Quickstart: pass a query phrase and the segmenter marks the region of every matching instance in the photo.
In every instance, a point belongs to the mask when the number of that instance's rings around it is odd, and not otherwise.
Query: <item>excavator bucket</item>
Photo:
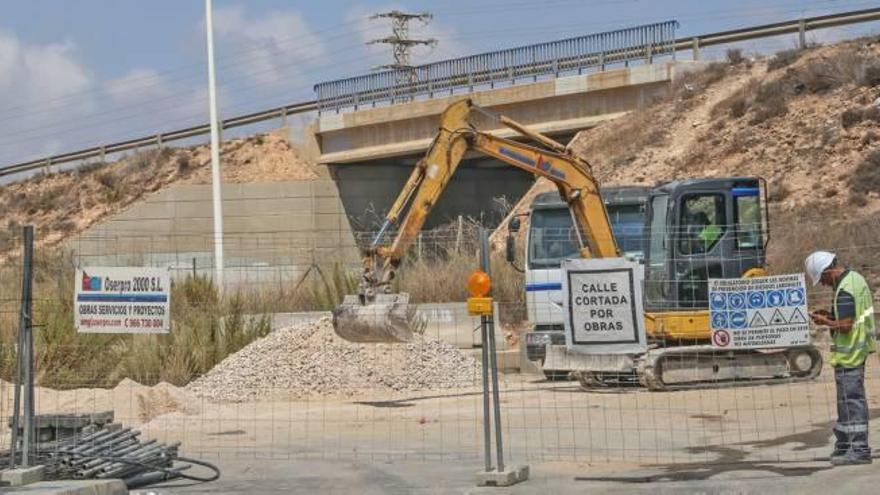
[[[397,343],[408,342],[413,339],[414,332],[418,332],[422,326],[420,320],[409,306],[409,294],[401,293],[397,294],[382,294],[376,295],[373,301],[362,302],[359,295],[346,295],[342,303],[333,312],[333,324],[336,334],[342,338],[351,342],[362,343]]]

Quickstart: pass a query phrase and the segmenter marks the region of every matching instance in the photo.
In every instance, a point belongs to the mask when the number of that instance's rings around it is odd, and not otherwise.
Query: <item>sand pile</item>
[[[201,411],[198,402],[191,400],[191,396],[183,389],[164,382],[151,386],[143,385],[127,378],[112,388],[80,388],[60,390],[44,387],[35,387],[35,401],[37,414],[66,413],[94,413],[104,411],[113,411],[115,420],[126,425],[137,425],[145,423],[157,417],[172,413],[197,414]],[[14,384],[0,380],[0,411],[11,411],[14,397]]]
[[[188,385],[187,390],[201,397],[222,401],[242,401],[262,397],[321,395],[322,396],[433,390],[468,387],[479,383],[479,369],[476,361],[448,343],[426,338],[407,344],[354,344],[341,339],[334,332],[329,317],[316,322],[276,331],[228,357],[206,374]]]

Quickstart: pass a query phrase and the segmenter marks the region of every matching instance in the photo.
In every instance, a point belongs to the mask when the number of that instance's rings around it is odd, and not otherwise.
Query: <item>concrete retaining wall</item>
[[[228,283],[263,283],[297,277],[314,262],[325,264],[329,261],[356,264],[360,261],[353,234],[335,184],[329,180],[314,181],[228,184],[223,185],[225,263]],[[177,185],[154,194],[72,239],[68,244],[77,254],[82,265],[124,265],[169,266],[176,272],[213,272],[213,218],[210,185]]]

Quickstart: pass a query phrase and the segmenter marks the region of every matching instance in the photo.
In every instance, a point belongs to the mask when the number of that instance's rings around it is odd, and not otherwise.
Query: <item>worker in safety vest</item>
[[[836,439],[835,447],[830,460],[833,465],[871,464],[871,451],[868,441],[868,411],[864,383],[865,360],[875,347],[875,323],[872,294],[865,279],[858,273],[840,264],[834,254],[826,251],[816,251],[805,260],[805,268],[814,285],[821,283],[834,289],[831,312],[822,310],[810,313],[811,318],[815,323],[829,328],[832,338],[830,363],[835,371],[838,419],[833,429]]]

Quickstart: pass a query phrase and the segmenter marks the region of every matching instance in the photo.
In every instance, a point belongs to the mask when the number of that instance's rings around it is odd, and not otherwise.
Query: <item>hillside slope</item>
[[[118,212],[149,194],[174,184],[210,184],[210,147],[202,145],[188,148],[167,148],[148,150],[124,157],[114,162],[85,165],[71,171],[39,175],[24,181],[0,186],[0,254],[16,247],[16,237],[20,235],[20,225],[36,225],[38,242],[42,245],[51,245],[80,232],[108,216]],[[320,170],[301,155],[280,132],[224,141],[221,148],[221,175],[224,183],[286,181],[291,180],[313,180],[319,177]]]
[[[873,220],[880,207],[880,43],[876,38],[855,40],[831,46],[783,52],[769,59],[747,60],[733,53],[729,62],[710,64],[699,71],[682,76],[676,83],[668,98],[628,115],[579,133],[568,147],[589,161],[602,185],[635,184],[651,185],[680,178],[743,175],[761,176],[769,182],[772,225],[771,268],[779,270],[797,269],[804,253],[816,247],[843,248],[880,242]],[[536,193],[553,189],[552,184],[540,180],[516,208],[524,211]],[[880,264],[880,258],[863,262],[872,269]]]

